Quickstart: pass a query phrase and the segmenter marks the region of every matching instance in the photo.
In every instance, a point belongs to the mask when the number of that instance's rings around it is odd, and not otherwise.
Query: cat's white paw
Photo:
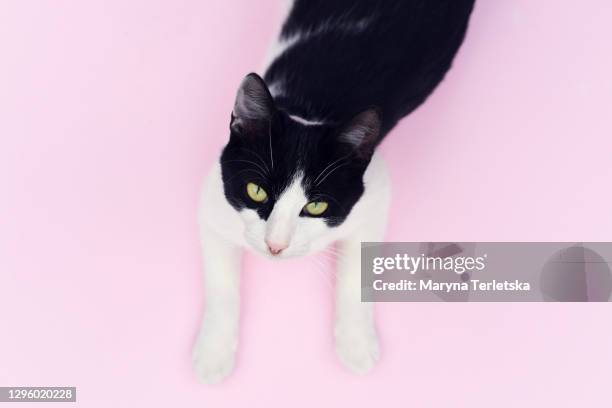
[[[372,327],[344,326],[337,325],[335,331],[335,338],[336,352],[343,365],[352,371],[359,374],[366,374],[374,367],[379,358],[379,348],[377,336],[375,331]]]
[[[211,384],[219,383],[232,373],[234,366],[235,354],[237,347],[237,339],[232,336],[224,336],[201,334],[193,350],[192,361],[193,359],[193,366],[196,376],[200,382]]]

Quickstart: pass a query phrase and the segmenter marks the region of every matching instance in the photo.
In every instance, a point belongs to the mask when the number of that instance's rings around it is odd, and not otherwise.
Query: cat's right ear
[[[236,98],[232,114],[230,127],[232,131],[239,134],[248,133],[251,131],[259,129],[263,126],[267,127],[274,116],[275,108],[272,97],[263,79],[258,75],[254,73],[250,73],[242,81],[237,92]]]

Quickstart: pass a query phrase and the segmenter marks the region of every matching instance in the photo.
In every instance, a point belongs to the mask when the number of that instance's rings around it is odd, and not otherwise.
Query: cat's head
[[[369,163],[380,132],[380,120],[376,109],[365,110],[343,124],[307,124],[293,118],[276,106],[263,80],[255,74],[248,74],[240,85],[231,118],[230,139],[221,156],[221,165],[225,196],[230,204],[238,211],[245,224],[245,239],[252,247],[262,253],[278,258],[303,255],[322,248],[329,243],[335,229],[343,223],[364,191],[363,174]]]

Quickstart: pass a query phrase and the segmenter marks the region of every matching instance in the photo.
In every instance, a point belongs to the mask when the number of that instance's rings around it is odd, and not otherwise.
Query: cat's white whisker
[[[351,155],[346,155],[334,161],[325,167],[317,176],[313,181],[313,183],[316,183],[317,181],[323,174],[327,169],[331,167],[335,164],[344,159],[348,158]]]
[[[322,279],[330,290],[331,291],[333,292],[334,288],[333,286],[334,284],[331,278],[325,273],[326,266],[325,264],[315,257],[309,257],[310,260],[319,274],[322,278]]]
[[[346,251],[343,250],[336,247],[331,246],[327,246],[329,247],[324,248],[322,252],[326,254],[334,256],[336,258],[346,256]]]
[[[342,163],[340,164],[339,164],[328,172],[323,178],[316,183],[315,182],[315,186],[319,186],[325,179],[335,171],[340,168],[349,164],[350,163]]]
[[[271,168],[274,169],[273,151],[272,146],[272,127],[271,124],[268,128],[269,143],[270,153]]]
[[[337,273],[334,266],[336,259],[335,257],[324,254],[318,254],[318,255],[323,257],[327,263],[329,263],[330,267],[326,269],[327,272],[330,278],[330,279],[335,280],[337,277]]]
[[[269,169],[267,164],[263,158],[255,151],[250,149],[245,148],[241,148],[241,150],[254,154],[266,169],[268,174],[270,173],[270,169]]]

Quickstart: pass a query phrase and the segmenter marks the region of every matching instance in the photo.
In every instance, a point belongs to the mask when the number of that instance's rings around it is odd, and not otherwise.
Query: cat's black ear
[[[239,133],[252,127],[259,127],[263,125],[267,126],[275,112],[275,108],[273,100],[265,83],[261,77],[254,73],[250,73],[242,81],[237,92],[236,98],[232,114],[231,129]]]
[[[381,123],[380,114],[378,110],[374,108],[370,108],[356,115],[342,127],[338,135],[338,141],[345,145],[350,147],[358,157],[366,160],[370,159],[380,135],[381,127]]]

